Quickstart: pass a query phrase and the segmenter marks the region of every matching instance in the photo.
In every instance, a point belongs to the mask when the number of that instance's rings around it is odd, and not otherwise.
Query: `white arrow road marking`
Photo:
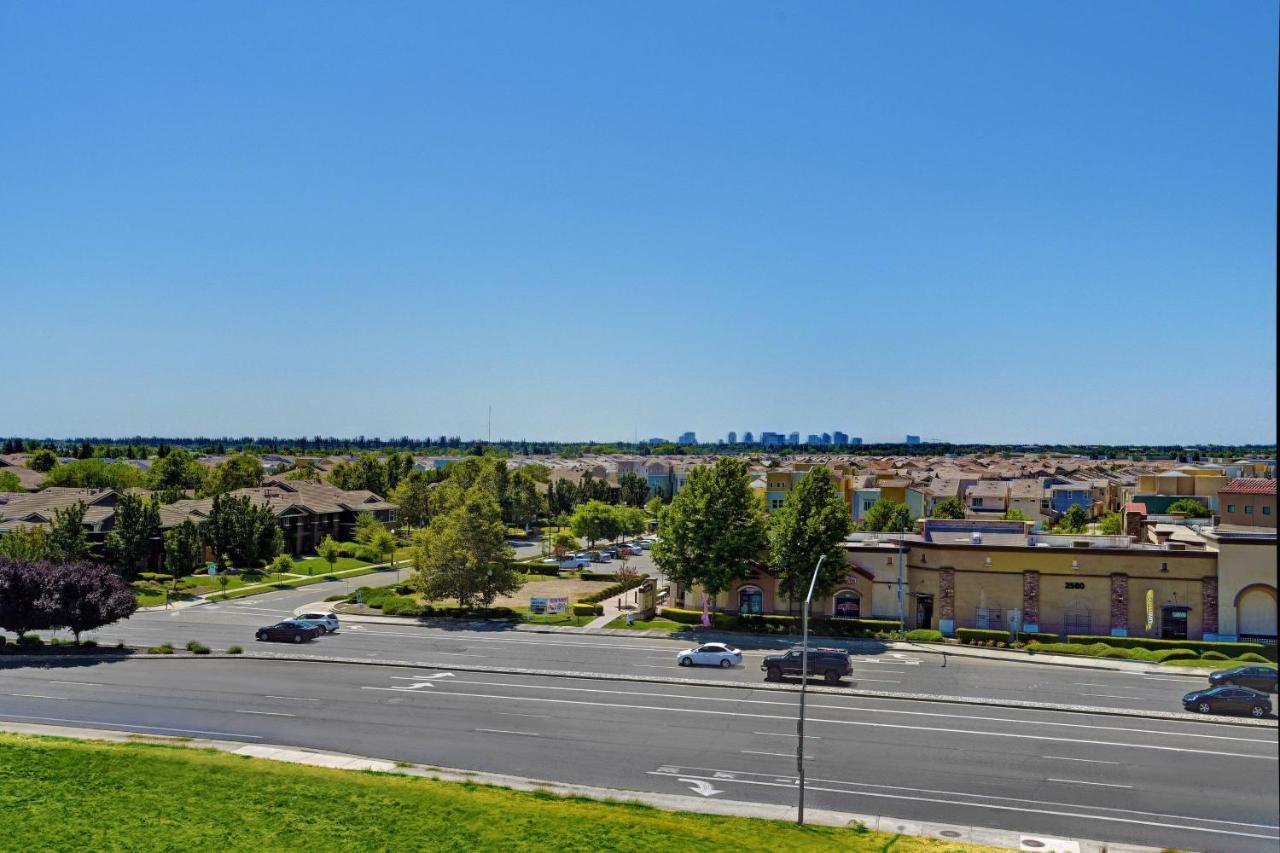
[[[415,681],[411,684],[403,686],[382,687],[374,686],[362,686],[362,689],[398,691],[412,691],[435,686],[432,680],[441,678],[454,677],[453,672],[444,672],[426,676],[391,676],[395,680],[404,680]]]
[[[362,626],[358,625],[353,625],[349,624],[343,629],[349,631],[363,631],[367,630]]]
[[[704,780],[699,780],[684,778],[678,778],[680,782],[686,783],[691,785],[691,790],[705,797],[709,797],[719,793],[724,793],[719,789],[717,789],[708,782]]]

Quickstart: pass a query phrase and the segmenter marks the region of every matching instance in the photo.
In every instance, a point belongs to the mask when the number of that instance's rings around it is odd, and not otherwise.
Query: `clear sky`
[[[957,441],[1273,442],[1276,436],[1276,2],[765,2],[167,3],[0,3],[0,315],[4,332],[0,435],[458,435],[484,438],[489,405],[494,438],[615,439],[751,431],[846,431],[872,442],[911,433]]]

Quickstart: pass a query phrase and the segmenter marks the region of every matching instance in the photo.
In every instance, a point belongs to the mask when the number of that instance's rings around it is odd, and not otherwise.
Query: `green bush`
[[[649,579],[645,576],[639,576],[623,582],[617,583],[595,593],[583,597],[580,601],[584,603],[597,603],[622,594],[630,590],[640,586]]]
[[[169,643],[164,643],[157,646],[147,648],[146,653],[149,654],[161,654],[168,655],[174,653],[174,647]]]
[[[226,654],[233,655],[243,654],[243,648],[238,645],[232,645],[226,649]]]
[[[1198,657],[1196,653],[1189,649],[1179,648],[1162,650],[1151,653],[1155,662],[1163,662],[1171,660],[1182,660],[1195,659]],[[1260,657],[1259,660],[1265,660]]]
[[[908,631],[905,635],[905,639],[909,641],[922,642],[942,642],[943,636],[939,630],[921,628]]]
[[[1202,660],[1213,660],[1220,661],[1229,659],[1228,656],[1217,651],[1211,651],[1204,653],[1201,657]]]
[[[901,624],[895,620],[858,619],[838,617],[816,616],[809,619],[810,633],[821,636],[857,638],[880,637],[899,630]],[[801,619],[795,616],[778,615],[711,613],[712,626],[720,630],[770,634],[796,634],[802,631]],[[675,608],[663,608],[659,615],[681,624],[702,625],[702,612],[698,610],[687,610]]]
[[[210,649],[199,642],[191,639],[185,646],[186,650],[195,654],[204,655],[210,653]]]
[[[598,616],[603,615],[603,606],[599,604],[583,602],[576,602],[572,604],[574,616]]]
[[[1058,634],[1043,632],[1019,632],[1018,636],[1018,640],[1025,643],[1034,641],[1045,642],[1057,642],[1061,639]]]
[[[163,573],[153,572],[141,572],[136,576],[143,580],[158,582],[172,582],[172,575]]]
[[[381,603],[381,608],[384,615],[395,616],[421,616],[425,614],[426,608],[410,598],[397,596],[384,598]]]
[[[1231,657],[1247,653],[1270,654],[1269,660],[1276,656],[1276,648],[1257,643],[1183,640],[1169,640],[1139,637],[1117,637],[1093,635],[1069,635],[1066,642],[1087,644],[1100,642],[1118,648],[1142,648],[1154,651],[1171,648],[1185,648],[1201,653],[1216,651]]]
[[[1244,662],[1255,663],[1269,663],[1268,659],[1256,653],[1247,653],[1238,656],[1237,660]]]
[[[683,624],[697,625],[701,624],[702,615],[701,611],[672,608],[663,608],[659,611],[659,615],[671,621]]]
[[[21,648],[37,648],[44,645],[43,639],[36,635],[27,634],[16,639],[16,645]]]
[[[960,628],[955,631],[956,636],[963,644],[971,644],[978,641],[985,642],[1007,642],[1009,635],[1009,631],[969,628]]]
[[[330,595],[323,600],[327,602],[340,601],[344,601],[350,597],[345,594],[337,594],[335,595]]]

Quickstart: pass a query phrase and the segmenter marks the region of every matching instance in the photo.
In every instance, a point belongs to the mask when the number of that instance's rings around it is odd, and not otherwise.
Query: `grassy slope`
[[[770,851],[973,851],[982,849],[954,843],[821,827],[798,828],[789,823],[666,812],[639,806],[570,799],[482,786],[279,764],[217,753],[164,746],[105,744],[0,734],[0,814],[6,815],[4,850],[261,850],[297,848],[300,839],[318,839],[325,850],[607,850],[679,851],[728,849]]]

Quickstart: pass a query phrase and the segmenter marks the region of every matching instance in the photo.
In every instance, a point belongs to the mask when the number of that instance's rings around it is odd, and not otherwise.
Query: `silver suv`
[[[336,633],[340,626],[338,618],[331,612],[306,612],[295,615],[294,620],[307,623],[312,624],[321,629],[323,633]]]

